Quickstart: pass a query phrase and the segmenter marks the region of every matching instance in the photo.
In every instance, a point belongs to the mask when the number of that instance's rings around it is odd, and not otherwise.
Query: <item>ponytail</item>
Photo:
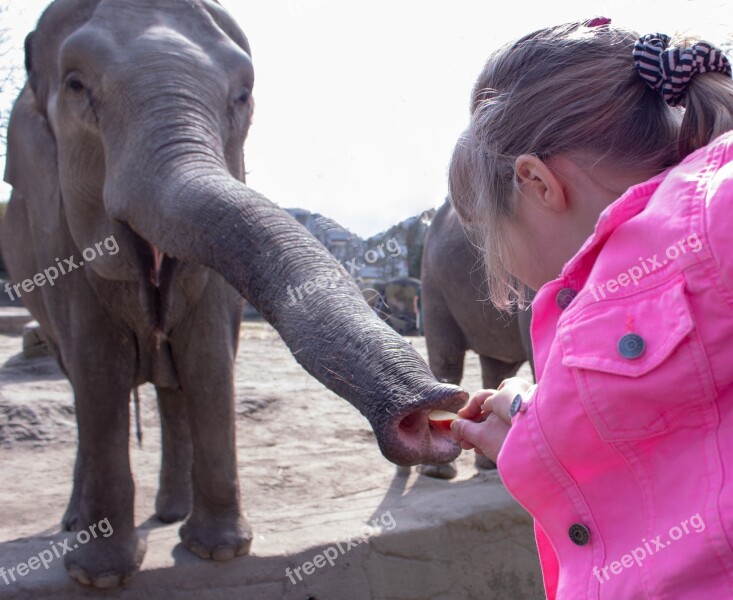
[[[702,76],[697,77],[691,81],[686,94],[684,117],[681,124],[678,142],[680,157],[684,157],[707,144],[720,135],[733,129],[733,78],[720,73],[709,73]]]
[[[670,106],[685,106],[685,111],[678,138],[679,159],[706,145],[716,137],[733,128],[733,85],[731,64],[724,52],[710,43],[699,41],[686,48],[683,44],[671,45],[671,37],[664,34],[655,33],[641,36],[635,44],[633,52],[634,63],[639,75],[651,89],[657,91]]]

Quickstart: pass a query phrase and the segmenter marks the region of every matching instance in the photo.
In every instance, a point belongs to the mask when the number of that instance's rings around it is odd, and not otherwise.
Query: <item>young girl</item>
[[[733,149],[733,95],[730,64],[721,51],[706,43],[675,45],[665,34],[640,35],[611,26],[608,18],[540,30],[499,51],[489,60],[474,89],[470,126],[457,145],[450,170],[451,198],[464,224],[479,235],[485,254],[493,302],[504,306],[521,298],[522,283],[536,290],[532,331],[538,386],[514,378],[472,397],[452,431],[465,449],[473,448],[498,462],[499,473],[511,494],[532,514],[548,599],[733,599]]]

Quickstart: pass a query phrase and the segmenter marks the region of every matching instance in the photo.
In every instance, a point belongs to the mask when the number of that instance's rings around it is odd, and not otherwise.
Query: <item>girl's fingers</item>
[[[510,425],[494,414],[490,414],[486,420],[478,423],[463,419],[459,419],[453,422],[451,426],[451,430],[455,438],[461,443],[462,447],[464,442],[468,442],[485,455],[495,462],[502,445],[510,429]]]
[[[515,400],[517,396],[524,397],[533,385],[523,379],[514,377],[504,381],[497,392],[486,400],[484,407],[485,412],[491,412],[495,414],[507,424],[511,425],[510,407]]]
[[[491,411],[499,417],[506,424],[511,425],[511,418],[509,413],[511,405],[517,394],[513,394],[509,392],[507,393],[500,393],[488,400],[487,402]]]
[[[525,393],[533,386],[530,382],[525,379],[521,377],[514,377],[503,380],[498,389],[499,391],[507,389],[516,390],[515,394],[516,393]]]
[[[532,385],[524,379],[515,377],[503,381],[496,390],[492,389],[482,390],[473,395],[466,406],[458,411],[459,418],[451,424],[451,431],[452,435],[464,450],[474,449],[477,454],[482,454],[496,462],[498,455],[511,426],[510,408],[517,395],[521,398],[528,393]],[[479,420],[482,415],[486,415],[485,419]]]
[[[496,393],[496,390],[490,389],[486,390],[482,390],[473,395],[465,406],[456,413],[462,418],[470,420],[474,420],[482,414],[482,407],[488,397]]]

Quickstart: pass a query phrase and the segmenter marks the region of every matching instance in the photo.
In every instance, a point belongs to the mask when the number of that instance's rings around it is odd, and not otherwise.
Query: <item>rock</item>
[[[36,320],[25,324],[22,331],[23,339],[23,357],[27,359],[31,359],[51,356],[44,340],[40,325]]]

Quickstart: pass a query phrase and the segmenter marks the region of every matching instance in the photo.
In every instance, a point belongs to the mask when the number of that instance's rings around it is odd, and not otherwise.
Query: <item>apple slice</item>
[[[437,410],[431,410],[427,415],[429,422],[437,428],[448,430],[451,428],[451,423],[460,417],[454,413],[435,409]]]

